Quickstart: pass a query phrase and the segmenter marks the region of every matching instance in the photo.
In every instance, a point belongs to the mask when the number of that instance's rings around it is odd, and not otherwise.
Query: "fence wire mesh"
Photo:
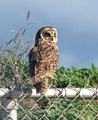
[[[18,108],[17,111],[17,119],[20,120],[98,120],[98,94],[94,88],[98,89],[98,68],[96,67],[92,64],[92,66],[90,69],[84,68],[78,69],[74,67],[65,69],[64,67],[59,68],[55,73],[54,76],[57,80],[57,84],[53,85],[50,79],[49,84],[49,88],[54,88],[52,89],[57,90],[59,88],[64,88],[62,89],[71,88],[76,92],[76,88],[89,88],[93,89],[94,93],[92,97],[88,99],[83,96],[80,99],[80,95],[79,93],[74,96],[74,98],[69,98],[65,95],[64,97],[61,92],[58,96],[50,97],[43,95],[36,97],[36,95],[32,97],[28,97],[28,93],[20,94],[18,97],[15,92],[15,97],[11,94],[5,98],[3,97],[0,98],[0,120],[2,120],[2,110],[6,111],[8,114],[6,118],[4,119],[6,120],[9,118],[10,114],[9,110],[1,104],[5,99],[9,100],[10,99],[14,100],[16,104],[15,105],[11,105],[13,111],[14,110],[17,103]],[[24,35],[26,29],[24,29],[23,32],[20,30],[15,37],[15,38],[8,42],[3,42],[0,47],[0,88],[8,88],[9,92],[16,88],[19,89],[23,90],[24,88],[27,89],[32,89],[32,86],[28,85],[27,82],[29,78],[29,67],[27,57],[31,42],[30,43],[30,39],[25,43],[23,43],[22,39]],[[0,96],[2,96],[1,94],[0,92]]]
[[[13,95],[9,95],[6,99],[10,99],[14,100],[17,99],[17,102],[15,101],[16,102],[15,106],[11,106],[13,110],[14,109],[15,109],[16,104],[18,105],[18,110],[17,119],[20,120],[98,120],[98,94],[97,94],[95,89],[93,89],[88,83],[85,87],[89,86],[90,89],[91,87],[95,94],[93,94],[92,98],[88,99],[82,96],[81,99],[79,94],[76,94],[73,98],[69,98],[65,96],[62,95],[62,92],[55,97],[47,97],[47,95],[42,95],[38,97],[27,97],[28,95],[27,93],[21,94],[20,95],[20,96]],[[2,103],[4,100],[5,99],[1,99],[0,102],[0,106],[4,111],[8,112],[8,116],[4,119],[7,120],[10,115],[10,113],[2,104]],[[71,86],[73,91],[76,91],[76,87],[75,89],[73,86]],[[0,118],[2,118],[2,112],[0,109]],[[14,88],[15,90],[15,86],[13,87],[12,87],[10,91]],[[68,85],[67,88],[70,88]],[[58,88],[53,88],[56,89]],[[22,88],[21,89],[22,91]],[[15,97],[17,98],[14,98]]]

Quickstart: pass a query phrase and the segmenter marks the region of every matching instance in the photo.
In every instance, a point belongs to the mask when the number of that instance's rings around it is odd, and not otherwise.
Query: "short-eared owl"
[[[54,73],[58,66],[58,48],[57,43],[56,45],[58,39],[57,34],[57,30],[55,28],[48,26],[47,27],[43,27],[40,29],[38,31],[35,38],[35,43],[34,47],[30,50],[29,57],[30,69],[30,73],[31,77],[28,82],[30,84],[34,85],[35,89],[36,87],[37,93],[45,93],[47,91],[48,87],[48,78],[50,78],[52,82],[53,81],[56,79],[53,77]]]

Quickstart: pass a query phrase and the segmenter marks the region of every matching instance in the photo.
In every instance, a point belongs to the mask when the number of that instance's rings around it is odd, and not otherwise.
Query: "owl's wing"
[[[38,61],[38,57],[39,55],[38,54],[37,47],[34,47],[30,50],[29,55],[29,61],[30,73],[31,77],[28,82],[28,84],[33,84],[37,91],[37,92],[40,91],[41,85],[43,83],[36,83],[35,85],[35,81],[36,69],[38,68],[36,68]]]
[[[37,63],[36,56],[36,51],[37,53],[36,47],[34,47],[30,50],[29,55],[29,61],[30,73],[30,74],[32,78],[35,74],[35,68]]]
[[[48,86],[46,85],[47,81],[46,83],[46,78],[43,77],[50,76],[48,77],[53,78],[53,74],[56,69],[57,69],[58,63],[58,47],[55,45],[51,45],[47,43],[42,43],[38,46],[36,46],[32,48],[29,54],[30,71],[30,73],[31,77],[28,82],[28,83],[34,85],[35,89],[36,87],[37,92],[42,91],[40,90],[44,88],[43,87],[46,89],[44,86]],[[43,82],[44,80],[45,78],[45,82]]]

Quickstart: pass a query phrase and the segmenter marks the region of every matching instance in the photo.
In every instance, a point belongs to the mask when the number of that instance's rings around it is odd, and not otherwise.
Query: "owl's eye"
[[[50,33],[46,32],[44,35],[46,36],[44,37],[50,37],[51,36]]]

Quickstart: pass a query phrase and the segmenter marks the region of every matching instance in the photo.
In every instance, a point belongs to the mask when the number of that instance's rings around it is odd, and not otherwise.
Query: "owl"
[[[30,50],[29,54],[29,58],[30,74],[30,78],[28,82],[28,84],[32,84],[36,89],[37,93],[44,94],[48,89],[48,79],[50,79],[53,83],[57,80],[54,77],[54,73],[58,66],[59,61],[58,48],[57,43],[58,39],[57,34],[57,30],[55,28],[48,26],[44,27],[43,27],[40,29],[38,31],[35,38],[35,43],[34,47]]]

